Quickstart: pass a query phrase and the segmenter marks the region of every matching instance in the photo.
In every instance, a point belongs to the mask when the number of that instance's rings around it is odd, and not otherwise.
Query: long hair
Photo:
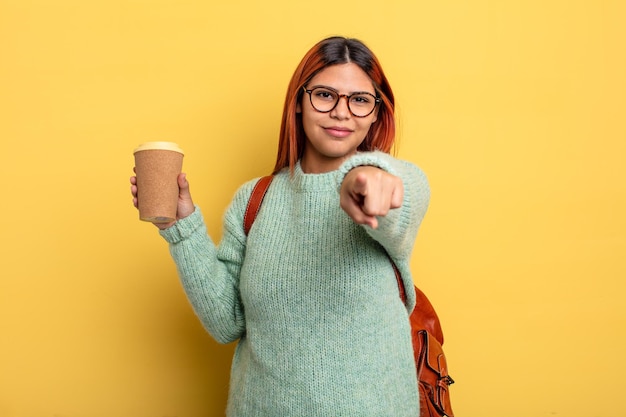
[[[341,37],[330,37],[319,42],[308,51],[296,69],[288,86],[282,118],[277,156],[274,173],[288,166],[292,172],[296,164],[303,154],[306,140],[301,117],[296,111],[297,105],[302,99],[304,86],[319,72],[327,67],[338,64],[353,63],[359,66],[369,77],[372,81],[377,94],[381,100],[379,106],[377,120],[370,128],[364,140],[358,148],[359,151],[370,151],[377,150],[389,153],[392,147],[395,137],[394,96],[388,81],[378,60],[370,49],[362,42],[356,39]]]

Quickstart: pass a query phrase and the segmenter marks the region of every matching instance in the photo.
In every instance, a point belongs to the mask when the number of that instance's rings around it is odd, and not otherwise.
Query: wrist
[[[173,226],[176,222],[177,221],[171,221],[173,222],[165,223],[154,223],[155,226],[160,230],[164,230],[169,228]]]

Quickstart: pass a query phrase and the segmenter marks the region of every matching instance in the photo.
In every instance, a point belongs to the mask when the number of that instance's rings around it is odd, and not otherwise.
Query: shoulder
[[[257,177],[247,181],[238,187],[234,194],[232,199],[225,212],[224,217],[224,225],[226,233],[230,233],[237,236],[239,240],[245,240],[243,227],[245,212],[253,190],[261,177]]]
[[[243,202],[247,203],[252,193],[252,191],[262,177],[256,177],[249,180],[239,186],[234,195],[231,205],[234,204]]]
[[[269,175],[261,177],[256,177],[245,182],[235,191],[233,198],[225,213],[225,223],[232,228],[239,229],[240,227],[243,231],[244,220],[253,194],[256,187],[260,184],[263,179],[267,178],[271,179],[271,186],[269,189],[280,187],[279,183],[283,182],[284,172],[273,175]]]

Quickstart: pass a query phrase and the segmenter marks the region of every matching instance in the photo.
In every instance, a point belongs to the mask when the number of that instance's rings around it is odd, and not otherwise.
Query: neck
[[[310,152],[305,151],[300,162],[302,172],[306,174],[321,174],[336,171],[349,156],[349,155],[341,157],[327,157],[317,154],[314,155]]]
[[[341,164],[341,161],[330,161],[326,162],[316,161],[309,161],[303,158],[301,161],[301,168],[303,173],[308,174],[321,174],[330,172],[338,169]]]

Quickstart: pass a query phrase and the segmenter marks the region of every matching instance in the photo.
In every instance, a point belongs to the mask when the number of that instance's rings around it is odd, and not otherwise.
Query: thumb
[[[189,183],[188,181],[185,173],[180,173],[177,179],[179,188],[179,194],[181,198],[186,197],[190,197]]]
[[[178,178],[179,191],[178,214],[177,218],[183,218],[191,214],[194,210],[194,204],[191,196],[189,184],[185,173],[181,173]]]
[[[353,183],[352,190],[353,195],[359,195],[363,196],[366,194],[367,188],[367,176],[361,173],[359,173],[355,178]]]

